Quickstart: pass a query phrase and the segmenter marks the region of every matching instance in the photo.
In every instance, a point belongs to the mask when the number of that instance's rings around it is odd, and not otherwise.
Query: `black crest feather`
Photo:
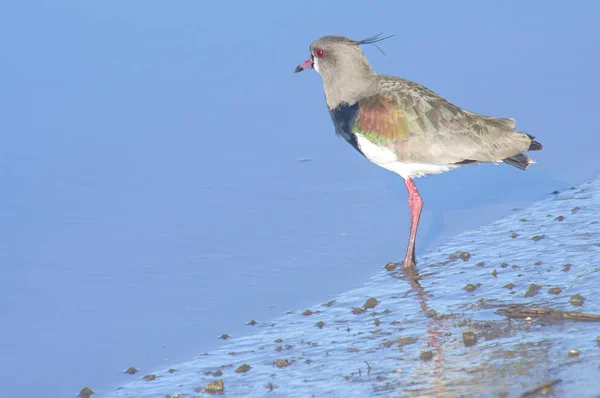
[[[386,55],[384,51],[378,46],[374,43],[380,42],[395,36],[396,35],[383,36],[383,32],[359,41],[356,43],[360,45],[366,44],[370,44],[377,48],[383,55]]]

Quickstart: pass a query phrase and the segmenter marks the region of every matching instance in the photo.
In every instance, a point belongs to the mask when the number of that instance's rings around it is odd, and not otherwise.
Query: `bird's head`
[[[360,45],[365,44],[373,44],[386,39],[392,36],[382,37],[382,34],[358,41],[341,36],[323,36],[310,44],[310,57],[295,68],[296,73],[311,68],[315,69],[321,76],[323,80],[325,92],[330,106],[337,106],[336,101],[348,101],[346,97],[351,96],[369,83],[371,77],[376,75],[362,51]]]

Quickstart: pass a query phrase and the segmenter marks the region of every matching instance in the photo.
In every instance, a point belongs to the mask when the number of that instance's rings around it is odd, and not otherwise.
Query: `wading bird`
[[[359,45],[375,43],[388,38],[378,35],[358,42],[342,36],[325,36],[314,41],[310,46],[310,57],[296,68],[295,73],[312,67],[321,75],[328,109],[334,125],[336,134],[342,137],[367,159],[380,166],[401,176],[404,180],[409,197],[408,202],[410,209],[410,235],[403,267],[416,266],[415,249],[415,239],[423,201],[412,179],[431,174],[437,174],[468,165],[503,162],[523,170],[535,162],[521,152],[542,149],[542,145],[531,135],[515,130],[515,119],[489,117],[462,109],[421,85],[398,77],[382,75],[374,72]]]

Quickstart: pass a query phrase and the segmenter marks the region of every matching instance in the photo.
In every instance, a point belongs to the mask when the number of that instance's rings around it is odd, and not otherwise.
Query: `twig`
[[[520,398],[532,396],[541,393],[545,395],[548,394],[543,390],[545,390],[549,388],[562,381],[559,379],[555,379],[557,380],[552,380],[544,383],[540,385],[521,394]]]

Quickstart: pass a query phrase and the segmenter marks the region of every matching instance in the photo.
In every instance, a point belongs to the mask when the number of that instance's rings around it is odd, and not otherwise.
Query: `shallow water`
[[[397,268],[391,271],[383,269],[358,288],[332,298],[329,303],[316,303],[308,309],[299,309],[274,320],[259,320],[250,336],[238,338],[233,336],[213,351],[199,355],[192,360],[132,376],[135,380],[111,392],[100,392],[102,397],[163,397],[168,394],[184,397],[203,395],[198,389],[217,379],[224,380],[225,395],[234,396],[286,396],[408,396],[516,396],[545,382],[561,379],[554,387],[553,396],[594,396],[600,392],[600,348],[596,340],[600,333],[600,323],[538,318],[510,320],[496,311],[521,303],[529,307],[600,314],[600,303],[597,299],[600,283],[600,180],[595,180],[523,209],[515,209],[512,214],[487,226],[463,234],[419,257],[418,273]],[[470,348],[463,341],[463,332],[474,332],[478,341]],[[573,306],[569,300],[575,293],[585,297],[584,306]],[[372,297],[378,301],[375,306],[353,314]],[[525,296],[531,283],[542,286],[536,294]],[[244,363],[252,368],[243,374],[234,371]],[[151,373],[158,377],[152,381],[143,380],[142,375]],[[559,295],[548,294],[548,288],[562,288]],[[289,366],[277,367],[277,360],[289,360]],[[431,359],[419,358],[424,351],[432,351]],[[472,292],[464,290],[467,283],[478,287]],[[579,356],[569,356],[571,349],[579,350]],[[217,378],[209,373],[218,370],[223,374]]]

